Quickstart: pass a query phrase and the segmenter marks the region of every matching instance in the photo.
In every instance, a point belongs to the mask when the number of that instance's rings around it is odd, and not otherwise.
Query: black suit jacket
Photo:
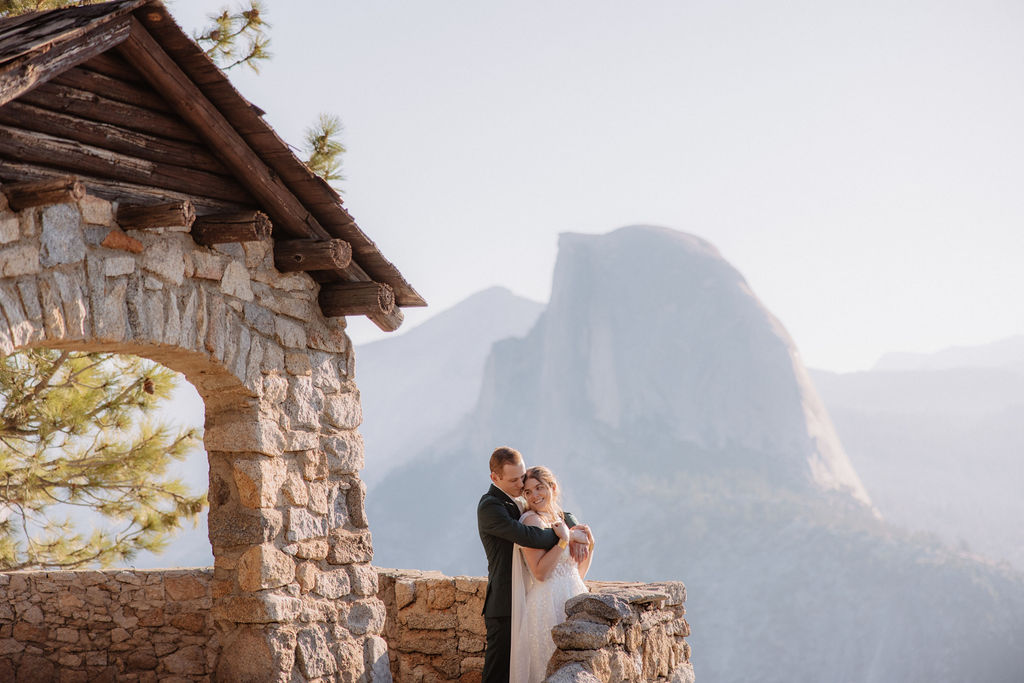
[[[488,583],[483,612],[485,617],[511,617],[512,547],[517,542],[520,546],[548,550],[558,542],[558,537],[553,530],[527,526],[518,521],[520,516],[519,508],[509,496],[492,484],[489,490],[481,498],[477,508],[479,534],[487,556],[488,564]],[[569,513],[564,514],[566,522],[571,528],[576,522]]]

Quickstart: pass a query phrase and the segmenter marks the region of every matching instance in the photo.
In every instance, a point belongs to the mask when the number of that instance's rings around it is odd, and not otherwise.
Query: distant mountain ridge
[[[1024,373],[1024,335],[1016,335],[988,344],[977,346],[959,346],[951,347],[932,353],[895,352],[884,354],[876,363],[871,371],[902,371],[977,368],[996,368],[1013,369]]]
[[[456,425],[370,489],[367,500],[378,565],[440,569],[452,575],[485,573],[472,510],[486,486],[486,457],[496,444],[520,447],[531,464],[549,464],[562,479],[566,506],[594,526],[598,539],[594,578],[686,581],[697,677],[709,681],[1017,681],[1024,666],[1024,577],[905,533],[879,519],[784,328],[758,301],[740,275],[706,241],[661,227],[633,226],[607,235],[563,235],[549,305],[526,336],[497,341],[490,350],[476,407]],[[419,496],[426,512],[413,518],[397,513]]]
[[[459,419],[471,410],[478,396],[485,360],[492,344],[503,338],[525,334],[543,310],[544,305],[516,295],[503,287],[493,287],[477,293],[403,334],[356,347],[356,380],[360,389],[364,418],[360,430],[365,441],[366,465],[362,477],[370,486],[392,469],[405,463],[434,438],[454,427]]]
[[[957,355],[974,365],[944,369],[950,357],[946,356],[931,369],[874,371],[840,374],[812,370],[812,376],[827,405],[850,456],[882,514],[892,522],[910,529],[933,533],[951,546],[964,548],[1024,569],[1024,498],[1020,493],[1024,484],[1024,374],[1011,365],[1000,368],[987,346]],[[929,359],[920,359],[924,368],[933,364]]]

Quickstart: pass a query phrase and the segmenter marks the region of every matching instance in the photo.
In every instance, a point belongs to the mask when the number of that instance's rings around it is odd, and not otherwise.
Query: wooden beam
[[[242,203],[225,201],[205,196],[176,192],[169,189],[114,180],[77,173],[77,177],[84,183],[88,193],[112,201],[123,201],[127,199],[143,202],[192,201],[199,212],[227,212],[242,211],[252,206],[251,201]],[[11,182],[50,180],[67,175],[67,170],[38,164],[30,164],[17,159],[6,158],[0,155],[0,180]]]
[[[169,112],[171,108],[160,95],[151,89],[136,83],[131,83],[80,67],[76,67],[54,77],[51,82],[85,91],[92,92],[109,99],[156,111]]]
[[[9,102],[54,76],[112,48],[127,39],[131,31],[130,19],[126,17],[111,22],[98,29],[88,24],[67,33],[43,48],[35,49],[0,66],[0,105]]]
[[[395,309],[393,290],[388,284],[373,282],[364,283],[342,283],[322,285],[318,298],[323,315],[331,317],[354,315],[387,314]]]
[[[24,103],[19,100],[0,107],[0,124],[7,125],[26,130],[44,133],[151,161],[180,166],[227,176],[230,172],[199,143],[192,143],[158,137],[110,124],[87,120],[74,115],[55,111]]]
[[[389,332],[395,331],[400,327],[404,320],[404,315],[401,309],[396,306],[391,312],[383,313],[368,314],[368,318],[376,324],[382,331]]]
[[[292,237],[310,237],[327,239],[331,237],[279,179],[274,175],[234,128],[139,22],[133,17],[130,35],[117,49],[162,93],[179,115],[199,133],[227,166],[267,211],[276,226]]]
[[[142,75],[114,51],[108,51],[97,55],[82,63],[79,67],[124,81],[139,83],[144,82]]]
[[[53,179],[5,184],[1,188],[6,197],[10,208],[17,211],[36,206],[74,202],[84,197],[86,192],[84,184],[77,178],[70,176]]]
[[[275,265],[280,272],[303,272],[315,270],[342,270],[350,264],[352,255],[351,245],[342,239],[320,240],[303,239],[301,240],[283,240],[275,242],[274,249]]]
[[[244,203],[249,199],[243,188],[235,183],[233,179],[187,168],[140,159],[90,145],[85,145],[54,136],[0,125],[0,152],[3,156],[29,162],[56,166],[75,172],[133,182],[141,182],[184,192],[204,195]]]
[[[139,229],[163,227],[191,228],[196,218],[195,208],[191,201],[182,201],[149,205],[131,205],[119,204],[115,221],[123,228],[130,229]]]
[[[165,98],[184,120],[190,123],[268,213],[278,229],[290,237],[328,239],[333,238],[279,178],[249,146],[242,137],[137,19],[133,18],[131,34],[117,49]],[[337,271],[336,277],[349,282],[371,282],[369,275],[353,259],[347,268]],[[368,316],[383,329],[395,329],[397,315],[377,312]]]
[[[174,116],[106,98],[91,92],[55,83],[48,82],[23,95],[20,101],[54,111],[71,113],[89,120],[121,126],[128,129],[167,138],[194,143],[200,141],[192,129]]]
[[[267,215],[259,211],[250,211],[228,214],[203,215],[197,218],[192,228],[191,233],[194,241],[198,244],[205,246],[224,243],[235,243],[265,240],[271,237],[272,229],[272,223]]]

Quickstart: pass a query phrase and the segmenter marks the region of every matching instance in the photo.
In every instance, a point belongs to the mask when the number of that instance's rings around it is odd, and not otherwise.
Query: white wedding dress
[[[552,627],[567,620],[564,608],[567,599],[588,591],[580,576],[577,565],[566,549],[558,563],[545,581],[538,581],[533,578],[523,556],[521,546],[515,545],[513,553],[512,619],[512,635],[510,669],[510,683],[541,683],[546,676],[547,665],[555,649],[551,634]]]

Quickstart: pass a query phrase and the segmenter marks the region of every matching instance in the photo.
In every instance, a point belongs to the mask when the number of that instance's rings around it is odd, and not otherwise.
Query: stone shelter
[[[483,647],[482,579],[373,568],[371,535],[364,507],[362,416],[346,316],[366,316],[385,331],[400,327],[403,307],[424,306],[424,300],[357,225],[334,190],[304,165],[156,0],[119,1],[0,19],[0,355],[34,347],[135,354],[184,373],[206,403],[204,442],[209,461],[209,537],[215,559],[211,570],[0,572],[0,680],[58,681],[479,681]],[[682,583],[660,584],[591,584],[595,593],[578,599],[557,634],[551,681],[692,681]]]
[[[210,461],[209,536],[215,559],[208,594],[215,660],[209,670],[223,680],[306,680],[334,674],[341,665],[359,675],[387,668],[386,646],[380,636],[384,622],[364,508],[359,396],[353,380],[353,352],[345,331],[345,316],[365,315],[386,331],[402,324],[402,308],[426,303],[352,219],[334,190],[305,166],[192,40],[180,29],[159,1],[119,0],[109,3],[17,16],[0,23],[0,353],[33,346],[136,354],[184,373],[205,401],[205,445]],[[70,656],[65,667],[99,676],[110,658]],[[108,631],[89,650],[99,652],[112,645]],[[148,618],[135,612],[120,618],[135,627]],[[18,617],[25,635],[38,625]],[[84,596],[103,582],[86,583]]]

